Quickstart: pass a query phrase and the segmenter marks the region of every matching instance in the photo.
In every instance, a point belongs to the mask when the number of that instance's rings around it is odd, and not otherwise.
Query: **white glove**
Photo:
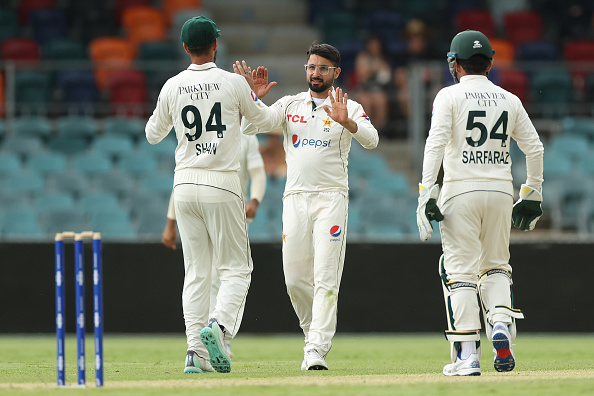
[[[542,203],[542,196],[541,192],[534,188],[525,184],[522,184],[520,190],[520,197],[513,207],[512,214],[512,221],[514,226],[525,231],[533,230],[536,223],[543,214],[541,203]]]
[[[430,238],[433,231],[431,223],[432,219],[438,222],[444,218],[437,205],[437,199],[439,195],[439,185],[434,185],[429,188],[419,184],[419,194],[417,212],[416,210],[417,218],[417,223],[421,241],[425,241]]]

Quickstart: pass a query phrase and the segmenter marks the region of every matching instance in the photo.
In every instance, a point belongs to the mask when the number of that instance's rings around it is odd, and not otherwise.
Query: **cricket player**
[[[333,46],[326,44],[314,44],[308,49],[305,75],[310,90],[298,94],[282,97],[272,107],[276,114],[274,128],[282,126],[287,167],[287,178],[283,201],[283,265],[287,291],[305,336],[304,359],[301,366],[301,370],[328,370],[325,358],[330,350],[337,323],[337,302],[345,255],[348,212],[348,156],[353,138],[367,149],[374,149],[378,143],[378,133],[371,123],[361,105],[353,101],[339,88],[333,88],[334,81],[340,74],[340,54]],[[244,133],[262,133],[268,131],[252,123],[242,125],[245,129]]]
[[[243,196],[248,198],[248,187],[250,187],[250,199],[244,198],[248,202],[245,206],[246,219],[249,224],[255,218],[258,208],[264,196],[266,188],[266,175],[263,161],[260,151],[258,139],[254,136],[249,136],[241,133],[241,142],[240,169],[239,174]],[[177,241],[176,221],[173,192],[172,191],[167,212],[167,221],[162,236],[163,244],[171,249],[175,250]],[[213,262],[212,285],[210,299],[210,313],[214,312],[216,305],[216,296],[220,287],[220,281],[216,273],[215,260]],[[233,358],[230,346],[230,341],[226,341],[226,346],[229,357]]]
[[[252,271],[252,261],[248,238],[244,199],[238,174],[241,142],[240,131],[240,113],[259,127],[271,131],[276,112],[261,102],[243,77],[217,68],[215,61],[219,31],[214,22],[202,15],[186,21],[181,30],[181,41],[192,62],[189,67],[167,81],[162,88],[154,111],[147,123],[145,130],[147,139],[152,144],[158,144],[174,127],[178,142],[175,154],[176,163],[173,190],[176,216],[183,250],[185,273],[182,300],[188,347],[184,371],[193,373],[210,371],[229,372],[232,368],[224,344],[236,335],[240,326]],[[214,312],[209,315],[209,303],[212,284],[212,267],[213,259],[221,283]]]
[[[480,312],[482,307],[487,337],[493,344],[495,355],[494,366],[497,371],[512,371],[515,365],[512,343],[516,335],[516,319],[524,318],[522,312],[513,307],[512,282],[512,269],[509,263],[509,244],[511,223],[523,230],[532,230],[542,213],[543,146],[531,121],[518,97],[488,81],[488,73],[493,64],[493,50],[487,37],[480,32],[468,30],[458,34],[453,38],[447,58],[453,78],[457,84],[442,89],[435,97],[431,125],[425,148],[417,212],[417,219],[421,240],[428,240],[433,230],[430,220],[440,221],[443,253],[439,262],[439,272],[442,280],[448,323],[446,337],[451,343],[451,363],[444,367],[443,374],[447,376],[480,375]],[[510,142],[512,137],[526,155],[527,179],[521,188],[519,200],[514,205],[511,169]],[[442,162],[444,173],[441,197],[436,182]]]

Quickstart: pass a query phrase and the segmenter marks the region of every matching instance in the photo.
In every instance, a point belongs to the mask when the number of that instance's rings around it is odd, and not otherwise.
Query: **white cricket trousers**
[[[226,330],[225,337],[229,340],[237,334],[242,318],[253,266],[247,232],[244,204],[239,179],[236,172],[217,172],[198,169],[176,171],[174,186],[175,209],[183,251],[185,272],[182,300],[188,347],[202,356],[209,356],[200,339],[200,331],[207,325],[209,317],[214,317]],[[214,267],[221,282],[214,311],[209,314],[210,298]]]
[[[476,294],[480,291],[479,276],[493,270],[509,273],[510,277],[497,275],[492,277],[487,290],[481,296],[486,309],[492,311],[496,305],[511,306],[511,272],[509,246],[513,198],[506,193],[495,191],[471,191],[456,196],[448,200],[440,207],[445,219],[439,223],[442,240],[443,255],[440,261],[440,274],[444,283],[444,293],[450,331],[472,331],[480,329],[480,309]]]
[[[348,213],[348,196],[339,192],[312,192],[291,194],[286,196],[283,201],[283,266],[287,291],[305,336],[305,350],[316,348],[323,356],[327,354],[332,346],[331,341],[336,331],[337,319],[337,303],[345,256]]]

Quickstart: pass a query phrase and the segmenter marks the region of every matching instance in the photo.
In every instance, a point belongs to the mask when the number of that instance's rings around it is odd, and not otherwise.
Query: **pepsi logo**
[[[341,232],[342,231],[340,226],[336,225],[334,226],[332,226],[330,230],[330,233],[332,237],[336,237],[340,236]]]
[[[298,135],[292,135],[292,143],[295,148],[297,148],[298,147],[300,143],[300,139]]]

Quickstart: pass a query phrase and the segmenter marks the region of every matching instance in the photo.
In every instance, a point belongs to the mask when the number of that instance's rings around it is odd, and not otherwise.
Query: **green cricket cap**
[[[474,55],[483,55],[489,59],[493,59],[494,52],[488,38],[482,33],[478,31],[467,30],[457,34],[451,41],[450,51],[447,56],[451,55],[457,59],[468,59]]]
[[[191,48],[194,47],[201,47],[209,45],[217,39],[221,34],[219,29],[217,29],[216,24],[208,18],[204,16],[197,16],[186,21],[182,27],[180,37],[182,42]]]

